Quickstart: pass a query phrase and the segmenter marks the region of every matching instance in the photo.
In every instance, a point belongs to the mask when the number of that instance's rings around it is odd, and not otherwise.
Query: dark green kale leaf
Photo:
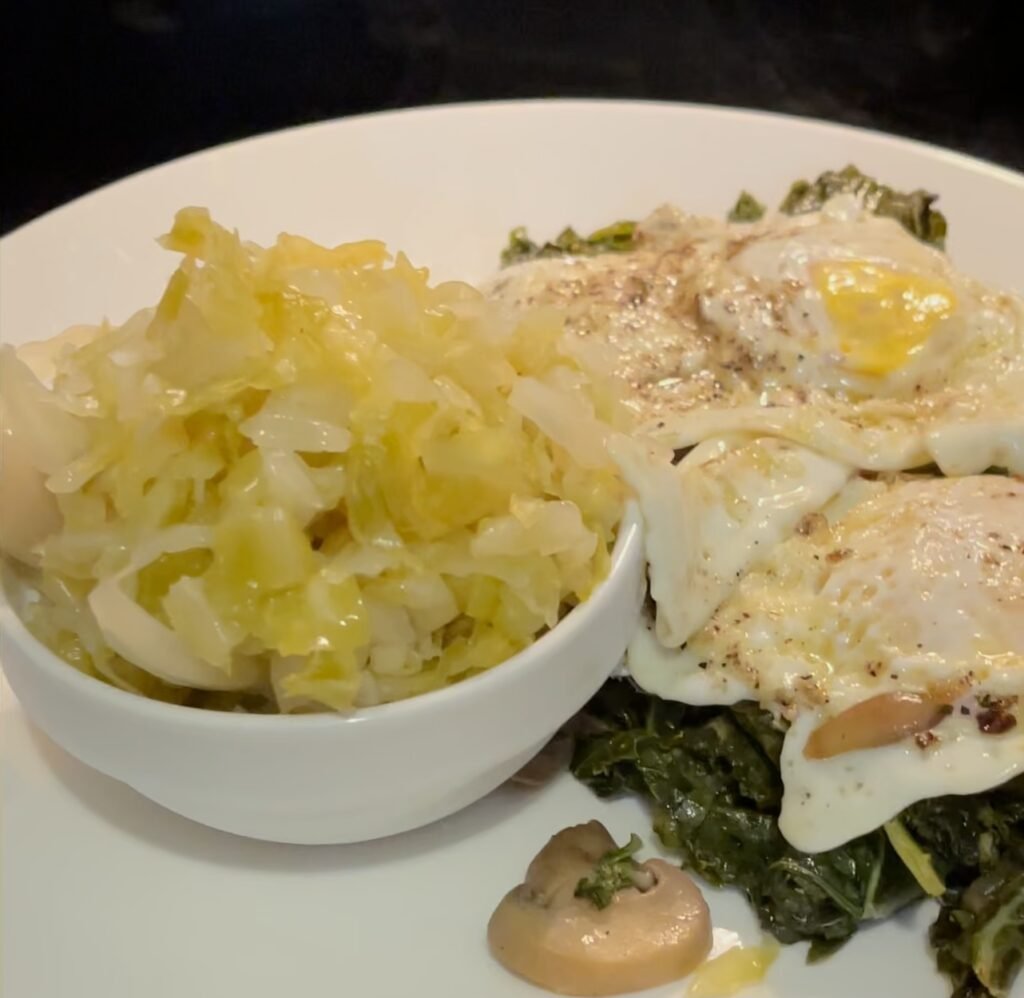
[[[747,191],[742,191],[727,217],[729,222],[746,223],[758,221],[766,212],[766,207]]]
[[[886,918],[925,894],[881,829],[826,852],[811,855],[798,852],[784,840],[778,828],[782,791],[779,761],[783,735],[768,713],[751,703],[705,709],[666,701],[641,693],[628,680],[608,682],[586,708],[574,752],[572,772],[601,796],[634,793],[652,804],[654,829],[666,846],[677,852],[683,865],[713,884],[737,886],[747,894],[764,928],[783,942],[811,941],[811,960],[830,954],[867,921]],[[917,803],[899,815],[900,824],[929,859],[947,887],[940,914],[930,936],[940,968],[952,979],[956,998],[1000,998],[1007,993],[1024,955],[1024,777],[984,794],[942,797]]]
[[[938,196],[919,189],[908,193],[899,192],[862,173],[851,164],[840,171],[825,171],[815,181],[799,180],[792,185],[780,208],[784,214],[794,215],[817,211],[832,197],[846,192],[857,196],[867,210],[877,215],[894,218],[916,238],[943,249],[947,232],[947,223],[943,214],[932,207]],[[523,226],[511,230],[507,244],[501,255],[501,264],[505,266],[540,258],[630,251],[638,245],[637,222],[619,221],[585,236],[568,227],[552,240],[539,244],[531,239]],[[743,190],[727,216],[730,222],[755,222],[763,216],[766,209],[752,194]]]
[[[1024,960],[1024,867],[1010,863],[995,866],[952,900],[945,903],[930,933],[930,940],[936,951],[939,968],[950,977],[955,987],[953,998],[982,998],[1006,996]]]
[[[599,909],[607,907],[611,902],[615,894],[622,890],[636,885],[638,865],[632,857],[642,846],[641,839],[635,834],[631,834],[629,842],[625,845],[609,851],[597,862],[591,875],[579,881],[574,892],[575,896],[589,900]]]
[[[808,857],[788,845],[777,828],[783,788],[778,763],[782,737],[768,713],[749,703],[730,708],[695,708],[642,694],[626,681],[608,682],[586,709],[591,731],[578,738],[571,770],[603,797],[629,791],[648,799],[654,807],[654,829],[665,845],[678,853],[684,866],[716,885],[732,885],[746,891],[764,927],[785,943],[809,938],[815,945],[815,955],[844,942],[865,919],[884,918],[923,893],[880,831],[827,852]]]
[[[866,209],[879,216],[893,218],[917,238],[941,249],[944,245],[947,232],[947,222],[942,213],[931,208],[938,196],[919,189],[908,193],[899,192],[862,173],[852,165],[838,171],[825,171],[813,182],[802,180],[795,182],[779,208],[785,214],[796,215],[819,210],[830,198],[847,192],[858,197]]]
[[[785,854],[768,867],[761,880],[761,899],[755,902],[763,925],[784,942],[812,940],[811,960],[826,955],[856,932],[862,922],[886,918],[922,896],[922,890],[892,848],[885,833],[879,830],[823,853],[805,855],[787,845]]]
[[[905,810],[900,819],[919,844],[930,854],[938,872],[951,890],[963,889],[984,872],[1003,862],[1012,862],[1024,868],[1024,777],[1019,777],[985,794],[948,796],[922,801]]]
[[[566,228],[553,240],[539,245],[530,239],[524,226],[513,229],[506,247],[501,253],[501,264],[505,266],[533,259],[563,256],[594,255],[607,252],[622,252],[632,250],[636,244],[636,222],[620,221],[595,231],[588,236],[582,236],[570,227]]]
[[[785,732],[777,726],[771,714],[752,702],[740,702],[730,708],[731,716],[750,738],[756,742],[778,771],[780,762]]]
[[[928,850],[949,889],[930,935],[940,969],[953,980],[955,998],[984,998],[1006,995],[1024,960],[1024,778],[1019,777],[985,794],[943,797],[914,804],[900,818],[919,843]]]

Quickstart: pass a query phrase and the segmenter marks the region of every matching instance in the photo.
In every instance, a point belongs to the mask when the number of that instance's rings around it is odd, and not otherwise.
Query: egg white
[[[754,562],[790,534],[804,515],[822,506],[844,486],[853,471],[850,467],[795,444],[777,438],[737,436],[706,441],[673,465],[662,450],[627,439],[616,440],[612,450],[626,479],[639,497],[647,528],[646,541],[651,595],[658,605],[657,636],[667,646],[680,646],[709,618]]]
[[[817,712],[804,712],[797,717],[784,740],[781,763],[784,790],[779,826],[784,837],[799,850],[810,853],[828,850],[876,829],[916,802],[950,794],[978,794],[1004,783],[1024,770],[1024,726],[999,736],[979,734],[976,718],[956,713],[940,725],[936,742],[923,749],[912,739],[877,748],[852,752],[826,759],[810,760],[803,755],[807,739],[822,719]]]
[[[741,387],[739,380],[721,365],[729,362],[728,349],[723,350],[700,328],[696,295],[705,274],[719,268],[730,240],[729,227],[717,219],[696,217],[666,206],[642,224],[639,246],[634,251],[586,257],[558,257],[524,262],[504,269],[483,289],[492,297],[515,307],[554,306],[564,316],[567,329],[580,338],[606,346],[615,370],[628,386],[627,402],[641,419],[655,418],[660,414],[715,403]]]
[[[1008,476],[988,475],[951,479],[904,477],[882,482],[856,478],[763,557],[748,565],[728,596],[681,647],[669,647],[651,620],[635,637],[626,656],[630,673],[643,688],[662,697],[697,704],[756,700],[790,722],[783,755],[784,800],[780,827],[789,841],[804,852],[828,849],[886,822],[911,803],[943,793],[975,793],[997,785],[1024,769],[1024,724],[1000,735],[980,732],[973,697],[980,693],[1009,697],[1024,695],[1024,484]],[[935,740],[923,747],[912,741],[818,761],[802,755],[807,737],[823,720],[882,692],[927,690],[958,678],[970,683],[955,713],[934,728]],[[658,596],[657,612],[690,600],[689,590],[681,585]],[[651,579],[655,579],[677,553],[666,546],[651,552]]]
[[[615,442],[615,456],[645,512],[652,614],[630,644],[626,667],[648,692],[695,705],[757,700],[789,725],[783,756],[782,832],[797,849],[818,852],[880,826],[912,802],[946,793],[975,793],[997,785],[1024,769],[1024,723],[1002,735],[980,733],[971,697],[979,692],[1024,697],[1024,486],[1012,478],[980,474],[995,467],[1024,475],[1024,298],[990,289],[960,274],[945,254],[922,244],[891,220],[872,217],[850,197],[839,197],[818,213],[736,226],[662,207],[640,225],[636,250],[588,258],[539,260],[508,268],[492,283],[489,293],[515,305],[551,304],[563,311],[569,331],[606,350],[644,431],[637,440]],[[880,692],[917,690],[970,673],[973,688],[924,749],[913,741],[812,762],[802,754],[807,737],[825,719]],[[895,475],[932,464],[961,481]],[[879,299],[855,284],[860,275],[878,276]],[[891,358],[877,328],[897,329]],[[935,300],[937,308],[916,312],[917,303]],[[904,300],[910,327],[899,326]]]
[[[730,225],[663,207],[640,225],[636,250],[587,258],[537,260],[507,268],[490,284],[491,295],[514,304],[558,306],[575,335],[607,346],[644,430],[674,448],[688,448],[709,438],[736,433],[780,435],[865,470],[898,471],[935,463],[947,474],[975,474],[995,464],[1024,474],[1024,298],[995,291],[958,273],[946,255],[921,243],[892,220],[865,214],[851,197],[839,197],[818,213],[797,217],[773,216],[753,225]],[[883,373],[866,374],[854,367],[815,275],[816,266],[867,264],[914,286],[946,288],[956,308],[931,324],[925,341]],[[847,335],[870,336],[873,324],[867,318]]]
[[[994,291],[958,273],[946,255],[919,242],[892,220],[863,215],[849,199],[836,199],[815,217],[772,222],[741,245],[732,245],[717,268],[706,271],[699,301],[701,317],[714,329],[720,342],[738,343],[753,359],[750,392],[730,393],[727,404],[700,404],[662,414],[650,430],[675,447],[686,447],[709,436],[739,431],[780,434],[868,470],[895,471],[936,463],[945,474],[973,474],[997,465],[1018,473],[1024,471],[1024,301],[1017,295]],[[841,333],[814,278],[815,266],[865,264],[909,282],[947,289],[956,309],[933,325],[924,343],[883,373],[867,374],[854,369],[843,351]],[[873,324],[868,316],[854,333],[869,336]]]

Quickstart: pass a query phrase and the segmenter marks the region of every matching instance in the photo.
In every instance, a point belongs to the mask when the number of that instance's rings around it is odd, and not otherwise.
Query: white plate
[[[218,219],[261,241],[287,229],[330,243],[371,236],[401,248],[441,278],[481,279],[493,269],[508,230],[519,223],[546,237],[568,222],[585,229],[622,217],[638,217],[667,199],[705,213],[724,213],[742,187],[773,202],[793,180],[850,162],[896,186],[937,190],[951,224],[950,250],[964,270],[1023,291],[1024,176],[952,153],[852,129],[762,114],[699,107],[609,102],[541,102],[466,106],[386,114],[302,128],[202,153],[122,181],[31,223],[0,242],[0,335],[5,342],[46,337],[75,322],[125,318],[132,309],[153,302],[174,261],[153,243],[182,204],[207,205]],[[0,761],[2,765],[2,986],[5,998],[336,998],[525,998],[541,994],[498,969],[486,952],[483,931],[491,909],[550,833],[566,824],[600,816],[619,838],[636,829],[650,840],[650,825],[639,803],[601,803],[567,776],[537,793],[508,788],[442,823],[386,841],[349,847],[284,847],[237,839],[181,820],[70,759],[31,728],[6,686],[0,686]],[[863,933],[826,964],[805,967],[802,947],[790,947],[751,998],[924,998],[947,993],[924,944],[931,913],[924,906]],[[711,892],[716,925],[749,941],[759,937],[752,917],[740,897]],[[681,998],[686,988],[678,984],[648,994]]]

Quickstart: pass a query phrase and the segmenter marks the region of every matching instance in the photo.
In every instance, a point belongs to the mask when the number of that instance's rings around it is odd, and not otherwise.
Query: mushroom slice
[[[587,996],[614,995],[648,988],[685,977],[705,959],[713,942],[710,915],[701,891],[681,869],[658,859],[637,863],[630,857],[638,842],[619,849],[603,824],[593,821],[557,832],[530,864],[524,882],[509,892],[494,911],[487,930],[492,953],[509,970],[539,986],[560,994]]]
[[[827,759],[848,752],[890,745],[912,735],[931,730],[953,711],[950,703],[913,693],[896,692],[880,694],[858,703],[825,721],[812,732],[804,749],[805,758],[814,760]]]

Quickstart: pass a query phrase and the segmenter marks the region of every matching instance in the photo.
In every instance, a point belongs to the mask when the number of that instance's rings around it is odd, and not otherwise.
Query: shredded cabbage
[[[590,593],[606,572],[625,493],[604,444],[625,418],[612,383],[587,367],[553,311],[512,313],[458,282],[430,286],[427,273],[373,241],[327,248],[288,234],[264,249],[215,224],[204,209],[180,211],[162,245],[185,256],[156,305],[117,327],[101,326],[52,354],[52,386],[36,381],[14,356],[0,357],[5,418],[31,446],[18,452],[59,508],[58,522],[42,541],[3,540],[5,553],[39,565],[39,599],[25,610],[29,624],[52,648],[81,670],[143,695],[221,709],[301,711],[350,708],[406,698],[475,675],[514,655]],[[5,468],[0,493],[9,503],[14,479]]]

